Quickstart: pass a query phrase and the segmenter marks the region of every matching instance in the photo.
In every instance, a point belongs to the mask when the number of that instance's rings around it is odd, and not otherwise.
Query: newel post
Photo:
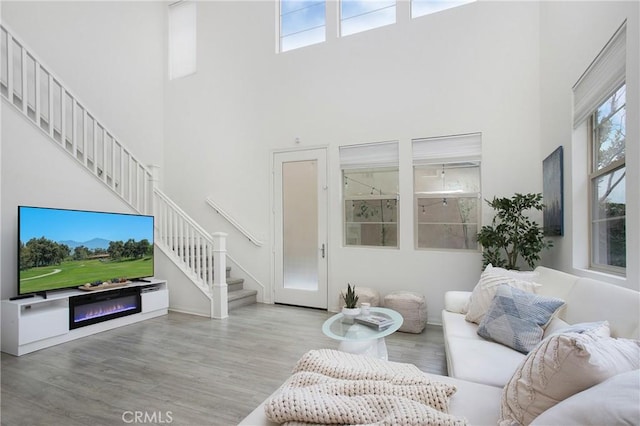
[[[228,318],[228,292],[226,280],[226,238],[228,234],[221,232],[217,232],[212,234],[214,246],[213,245],[214,267],[215,269],[213,285],[212,316],[217,319]]]

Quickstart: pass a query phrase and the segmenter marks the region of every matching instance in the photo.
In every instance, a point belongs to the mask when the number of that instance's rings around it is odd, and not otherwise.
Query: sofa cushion
[[[464,315],[456,314],[445,311],[442,313],[443,321],[443,333],[449,337],[454,337],[465,338],[473,340],[483,341],[486,340],[477,334],[478,327],[477,324],[466,321]]]
[[[514,372],[526,356],[507,347],[484,339],[476,340],[465,338],[449,337],[447,341],[447,362],[449,375],[456,378],[502,388],[511,378]]]
[[[550,408],[534,419],[531,425],[564,425],[568,426],[597,425],[640,425],[640,370],[633,370],[628,372],[616,375],[594,386],[572,396]]]
[[[553,334],[572,333],[586,333],[594,337],[611,337],[609,324],[608,321],[601,321],[584,323],[580,323],[572,325],[567,324],[550,332],[549,331],[555,321],[552,321],[545,330],[544,338],[545,338]]]
[[[558,297],[568,302],[567,296],[579,278],[575,275],[542,266],[538,266],[535,271],[539,275],[536,281],[542,285],[542,286],[537,293],[548,296]]]
[[[638,313],[640,309],[640,293],[636,291],[616,285],[585,278],[579,278],[566,298],[567,305],[563,318],[566,322],[572,324],[597,320],[607,320],[610,325],[612,336],[639,339],[638,333],[640,320]]]
[[[545,329],[543,334],[543,338],[545,338],[552,334],[563,331],[571,325],[561,319],[555,314]]]
[[[626,339],[602,338],[587,331],[583,333],[563,333],[551,335],[540,343],[523,361],[503,390],[501,405],[501,425],[521,424],[528,425],[543,412],[569,397],[601,382],[615,375],[640,368],[640,342]]]
[[[542,339],[545,327],[549,322],[554,314],[564,303],[562,299],[541,296],[502,284],[498,287],[494,298],[478,329],[478,334],[483,337],[505,345],[525,354],[534,348]]]
[[[466,316],[466,320],[470,322],[479,323],[482,319],[487,311],[494,297],[498,287],[502,284],[506,284],[512,287],[533,293],[540,287],[540,284],[528,281],[525,281],[503,275],[495,274],[490,271],[486,271],[482,273],[479,281],[472,292]]]

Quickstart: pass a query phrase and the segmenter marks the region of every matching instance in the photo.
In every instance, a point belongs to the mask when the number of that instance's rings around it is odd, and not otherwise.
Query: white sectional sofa
[[[529,424],[541,426],[570,425],[640,424],[640,344],[637,340],[640,336],[640,293],[603,282],[583,278],[539,266],[531,278],[543,285],[535,290],[538,294],[562,299],[566,302],[544,332],[545,339],[531,353],[539,358],[526,355],[501,344],[485,339],[477,335],[478,325],[465,321],[466,312],[472,292],[450,291],[445,295],[445,309],[442,314],[449,377],[423,373],[432,380],[455,385],[457,390],[449,399],[449,414],[466,419],[468,425],[508,425]],[[587,347],[596,352],[596,356],[575,363],[576,358],[570,359],[571,354],[564,353],[573,365],[563,365],[553,373],[548,368],[543,382],[553,382],[563,393],[554,395],[545,388],[535,396],[528,392],[530,383],[520,383],[527,375],[518,376],[517,371],[527,370],[533,376],[546,367],[540,359],[557,355],[556,346],[546,353],[540,349],[547,341],[560,346],[565,335],[571,337],[578,348]],[[607,335],[622,339],[581,337],[578,333],[560,333],[572,324],[607,321]],[[609,363],[607,372],[599,371],[586,386],[579,369],[582,362],[603,360]],[[266,419],[264,402],[239,424],[247,426],[272,426],[276,424]],[[602,345],[620,342],[622,355],[605,354]],[[611,375],[612,364],[619,364],[619,373]],[[516,412],[514,416],[504,416],[505,403],[510,411]],[[550,405],[545,399],[550,395],[556,398]],[[566,390],[577,387],[583,389],[574,393]],[[522,410],[519,405],[531,405]]]
[[[580,277],[544,267],[537,267],[534,281],[542,285],[537,292],[542,295],[557,297],[565,301],[567,305],[558,312],[557,317],[569,324],[608,320],[611,331],[611,336],[635,339],[640,339],[640,293],[632,290],[600,281]],[[445,294],[445,308],[442,313],[442,318],[448,373],[450,377],[493,386],[503,387],[510,379],[525,355],[501,344],[485,339],[477,334],[478,325],[465,320],[466,309],[472,292],[460,291],[450,291]],[[554,320],[545,331],[545,336],[559,329],[562,323]]]

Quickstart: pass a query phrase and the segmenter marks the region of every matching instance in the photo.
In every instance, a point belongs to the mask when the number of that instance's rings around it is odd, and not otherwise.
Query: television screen
[[[19,239],[18,256],[19,281],[18,290],[19,295],[79,286],[89,283],[124,281],[153,276],[154,272],[153,246],[154,242],[154,216],[35,207],[18,206],[18,235]]]

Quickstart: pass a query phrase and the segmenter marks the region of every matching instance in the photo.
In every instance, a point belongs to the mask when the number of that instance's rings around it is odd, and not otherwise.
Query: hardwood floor
[[[235,425],[282,384],[301,355],[313,348],[337,348],[337,342],[323,335],[321,325],[332,313],[288,306],[257,304],[232,310],[228,319],[216,320],[176,313],[109,331],[18,357],[1,354],[1,425],[83,425],[163,424],[184,425]],[[397,332],[386,338],[390,361],[415,363],[422,370],[438,374],[447,374],[442,332],[439,326],[429,326],[422,334],[417,335]]]

